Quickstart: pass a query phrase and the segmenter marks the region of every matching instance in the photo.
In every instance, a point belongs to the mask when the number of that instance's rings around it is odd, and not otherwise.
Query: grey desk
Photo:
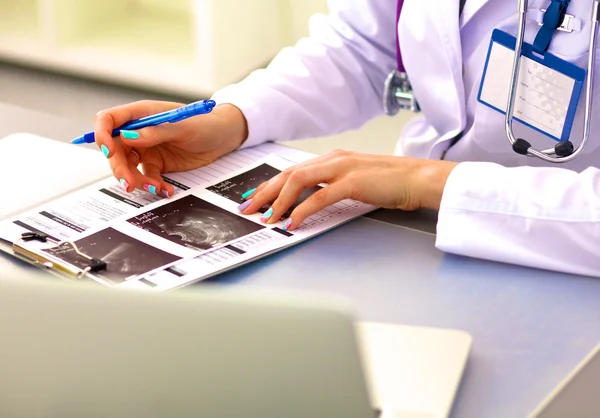
[[[600,340],[600,280],[510,266],[443,254],[434,247],[435,235],[415,229],[434,231],[435,214],[430,212],[403,213],[379,212],[376,217],[381,220],[362,218],[295,247],[197,285],[197,289],[210,285],[296,289],[342,295],[353,301],[360,319],[375,321],[464,329],[474,337],[474,345],[452,415],[456,417],[525,417]],[[27,111],[0,106],[0,127],[5,129],[8,121],[15,131],[32,131],[27,124]],[[74,136],[66,122],[47,119],[49,126],[36,126],[37,132],[51,137],[56,123],[62,123],[64,135]],[[0,272],[17,271],[25,267],[2,254],[0,258]]]

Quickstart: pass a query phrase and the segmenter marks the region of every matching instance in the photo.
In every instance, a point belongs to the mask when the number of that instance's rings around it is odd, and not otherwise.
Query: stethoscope
[[[414,94],[404,66],[400,48],[399,40],[398,27],[403,6],[405,0],[398,0],[396,11],[396,50],[397,68],[391,71],[387,77],[385,82],[384,89],[383,104],[385,113],[390,116],[397,114],[401,109],[408,110],[415,112],[420,112],[420,108]]]
[[[593,100],[594,67],[596,55],[597,33],[600,20],[600,0],[593,0],[587,72],[585,110],[583,139],[576,149],[571,141],[565,141],[557,143],[554,148],[539,150],[533,148],[529,142],[521,138],[516,138],[512,127],[520,68],[528,5],[528,0],[518,0],[519,24],[511,80],[505,123],[506,135],[514,151],[522,155],[536,157],[548,162],[557,163],[565,163],[571,161],[581,154],[589,143],[592,106]],[[398,25],[404,0],[398,0],[396,19],[396,48],[397,68],[390,73],[385,81],[383,103],[385,113],[390,116],[397,114],[399,110],[404,109],[419,113],[420,109],[404,67],[399,44],[398,33]]]

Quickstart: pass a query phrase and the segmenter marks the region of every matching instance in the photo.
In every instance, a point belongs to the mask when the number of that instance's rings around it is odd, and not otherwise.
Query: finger
[[[268,204],[275,201],[275,200],[291,176],[298,176],[297,172],[312,172],[317,177],[321,176],[322,180],[312,180],[308,182],[317,181],[311,185],[305,185],[304,187],[312,187],[322,182],[326,182],[332,179],[336,175],[343,175],[344,168],[353,163],[354,159],[354,153],[343,151],[334,151],[332,153],[314,158],[289,168],[268,181],[260,185],[256,188],[246,192],[241,198],[248,199],[239,206],[238,210],[244,214],[253,214]],[[266,211],[265,217],[276,221],[288,208],[286,208],[275,211],[275,213]],[[316,168],[322,166],[330,166],[330,174],[319,173]]]
[[[120,159],[120,154],[110,160],[111,165],[118,166],[114,171],[115,177],[118,179],[121,186],[126,192],[130,193],[135,190],[136,179],[141,173],[136,169],[139,164],[139,155],[131,149],[126,156],[126,163],[124,169]],[[118,149],[116,153],[121,153]]]
[[[283,230],[293,230],[297,228],[303,223],[305,219],[336,203],[345,199],[349,198],[352,190],[352,184],[347,181],[339,181],[323,188],[313,194],[292,211],[291,215],[284,224]]]
[[[162,195],[163,180],[159,168],[153,164],[145,162],[142,162],[141,166],[142,170],[141,185],[141,189],[155,195]],[[173,191],[171,188],[171,192]]]
[[[242,199],[247,201],[252,199],[259,193],[271,184],[273,184],[282,178],[283,174],[282,172],[274,177],[262,183],[254,188],[250,189],[243,193],[241,197]]]
[[[131,150],[126,157],[127,165],[124,167],[119,161],[119,168],[115,170],[115,175],[119,180],[123,188],[130,193],[136,189],[143,190],[156,195],[161,192],[162,179],[157,181],[154,177],[156,173],[151,173],[152,177],[146,175],[140,171],[138,167],[140,163],[140,157],[137,152]],[[119,150],[111,160],[111,164],[116,164],[116,161],[121,159]]]
[[[98,112],[95,118],[94,129],[96,143],[102,150],[108,158],[112,158],[114,152],[115,142],[112,137],[113,130],[132,120],[137,119],[183,106],[181,103],[153,101],[141,101],[116,107]]]
[[[336,167],[335,163],[326,163],[305,167],[294,171],[285,178],[283,175],[281,180],[269,185],[257,195],[247,209],[250,214],[252,210],[258,210],[266,203],[273,202],[271,208],[261,217],[261,221],[269,223],[276,223],[284,213],[293,205],[304,190],[330,180],[336,174]]]
[[[120,137],[123,143],[131,147],[142,148],[149,148],[175,139],[179,140],[186,139],[181,137],[181,132],[178,127],[171,124],[162,124],[164,125],[144,128],[137,130],[124,130],[120,131]]]
[[[242,196],[243,199],[248,199],[253,198],[260,192],[266,188],[286,181],[290,174],[297,170],[328,162],[332,162],[338,160],[342,157],[348,157],[353,153],[337,150],[328,154],[316,157],[288,168],[281,173],[269,180],[261,184],[255,188],[247,191]]]
[[[247,200],[237,208],[244,214],[253,214],[266,205],[272,203],[277,197],[289,177],[289,173],[281,173],[274,177],[268,181],[261,184],[255,189],[250,191],[243,195]],[[246,195],[251,192],[253,194]]]
[[[136,175],[132,169],[135,170],[136,164],[131,164],[129,154],[130,154],[122,144],[116,143],[113,154],[109,160],[109,164],[114,176],[120,183],[124,190],[131,193],[134,189]]]
[[[160,169],[156,165],[149,163],[142,163],[142,169],[145,176],[154,180],[158,181],[160,188],[157,188],[157,194],[167,198],[173,197],[175,192],[174,187],[170,184],[166,182],[162,176]]]
[[[141,162],[141,168],[145,177],[155,180],[144,184],[154,185],[156,184],[154,181],[159,182],[160,188],[155,186],[158,195],[161,195],[168,198],[174,196],[175,192],[174,187],[170,184],[166,182],[162,176],[163,171],[162,166],[162,160],[158,158],[156,152],[152,149],[137,148],[130,151],[135,154],[138,160],[138,166]]]
[[[298,170],[291,174],[275,200],[271,207],[272,211],[263,215],[262,221],[271,224],[278,222],[281,218],[287,212],[289,208],[297,202],[303,192],[308,189],[317,186],[321,183],[329,181],[336,175],[336,165],[333,163],[327,163],[314,167],[309,167]]]
[[[131,149],[127,156],[127,159],[129,166],[136,167],[140,164],[141,158],[139,154],[139,153],[135,151],[137,150]]]
[[[175,192],[174,187],[170,184],[164,181],[164,178],[161,182],[161,195],[166,198],[170,198],[174,196]]]

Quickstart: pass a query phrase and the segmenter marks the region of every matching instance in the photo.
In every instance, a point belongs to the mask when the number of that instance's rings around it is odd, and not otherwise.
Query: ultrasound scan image
[[[236,215],[194,196],[190,195],[128,220],[131,224],[175,243],[197,250],[206,250],[263,229],[263,226]]]
[[[207,188],[207,190],[224,197],[238,204],[243,203],[242,195],[247,191],[255,188],[266,181],[274,177],[281,172],[281,171],[267,164],[262,164],[257,167],[215,185]],[[305,189],[296,201],[281,218],[282,220],[288,218],[296,207],[322,187],[312,187],[314,188]],[[267,205],[258,211],[263,214],[271,205]]]
[[[180,257],[170,254],[137,240],[111,228],[107,228],[75,242],[80,251],[90,256],[104,260],[107,264],[107,270],[95,273],[95,275],[114,284],[120,283],[131,277],[143,274],[160,267],[181,259]],[[62,245],[45,251],[79,268],[83,269],[90,263],[85,259],[79,256],[69,244]]]
[[[281,171],[267,164],[262,164],[257,167],[215,185],[207,188],[207,190],[222,196],[236,203],[240,204],[243,202],[242,195],[247,191],[257,187],[261,184],[271,179],[281,172]]]

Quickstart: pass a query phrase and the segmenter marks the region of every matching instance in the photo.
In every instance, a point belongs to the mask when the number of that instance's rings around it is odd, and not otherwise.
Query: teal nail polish
[[[272,217],[273,213],[273,208],[270,208],[262,215],[260,219],[262,222],[266,222]]]
[[[126,130],[122,130],[120,131],[123,137],[127,139],[138,139],[140,135],[139,134],[139,133],[135,131]]]
[[[110,152],[108,148],[108,147],[104,146],[106,145],[101,145],[101,150],[105,157],[108,158]]]
[[[120,183],[122,187],[125,191],[127,191],[129,187],[129,183],[123,178],[121,178],[120,181]]]
[[[292,223],[292,219],[290,218],[288,218],[286,222],[284,224],[282,228],[282,230],[287,231],[290,227]]]
[[[252,188],[254,189],[249,190],[242,195],[242,199],[245,199],[253,194],[256,190],[256,188]]]
[[[153,194],[154,195],[156,195],[156,187],[152,185],[148,184],[144,184],[143,186],[144,190],[145,190]]]

